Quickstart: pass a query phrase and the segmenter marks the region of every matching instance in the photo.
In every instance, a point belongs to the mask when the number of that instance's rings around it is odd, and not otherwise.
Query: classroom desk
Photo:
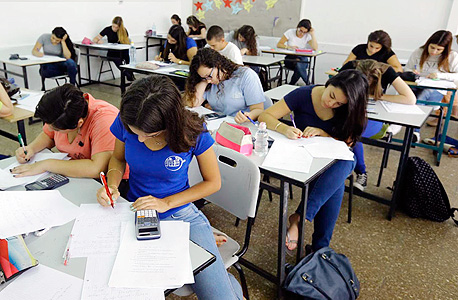
[[[23,78],[24,82],[24,88],[29,88],[29,85],[27,71],[27,67],[32,66],[51,63],[62,62],[67,59],[56,56],[50,56],[46,55],[42,57],[37,57],[30,55],[20,55],[20,57],[26,57],[30,59],[24,60],[19,59],[15,60],[9,60],[9,55],[4,56],[0,56],[0,61],[3,67],[0,70],[0,72],[4,73],[5,78],[8,78],[8,74],[16,75]],[[22,68],[22,74],[13,71],[7,70],[7,64],[14,66]]]
[[[167,39],[167,33],[163,33],[165,34],[147,35],[145,35],[146,43],[145,45],[146,49],[146,61],[150,60],[149,59],[149,55],[148,50],[150,47],[157,47],[161,48],[164,44],[164,43]],[[158,40],[158,43],[152,44],[150,46],[149,41],[150,39],[157,40]]]
[[[272,101],[280,101],[284,96],[288,94],[292,91],[299,87],[300,86],[284,84],[268,91],[264,92],[264,96],[265,95],[272,99]]]
[[[393,192],[391,200],[388,200],[372,194],[355,189],[354,194],[373,200],[380,203],[385,204],[390,206],[389,212],[387,217],[390,221],[394,214],[399,196],[399,188],[401,183],[406,162],[409,156],[410,149],[412,142],[414,128],[420,128],[425,122],[432,110],[432,106],[426,106],[418,105],[418,107],[426,113],[422,115],[404,114],[398,114],[388,113],[378,100],[375,104],[370,107],[375,109],[375,114],[373,113],[368,114],[368,119],[376,121],[404,126],[406,129],[403,140],[396,140],[401,144],[388,143],[384,141],[367,138],[362,137],[361,142],[378,147],[387,148],[401,152],[397,170]],[[285,85],[272,89],[265,94],[270,93],[272,100],[280,100],[289,92],[299,87],[295,86],[287,86]],[[286,92],[282,95],[280,91],[281,87]]]
[[[273,54],[274,57],[276,55],[274,54],[286,55],[301,56],[305,56],[310,58],[310,60],[308,68],[308,74],[309,76],[307,85],[316,83],[315,82],[315,77],[316,59],[317,57],[326,53],[327,52],[322,52],[304,53],[278,48],[274,48],[270,49],[263,49],[262,52],[265,53]]]
[[[2,121],[6,121],[12,123],[17,123],[17,127],[18,133],[20,133],[22,137],[25,144],[27,144],[27,142],[24,121],[26,119],[31,118],[34,116],[34,112],[20,108],[17,108],[15,104],[13,114],[9,116],[0,118]],[[0,135],[1,135],[10,139],[14,141],[18,142],[18,136],[0,129]]]
[[[66,245],[74,223],[74,220],[68,223],[51,229],[41,237],[37,237],[30,233],[26,238],[25,241],[32,255],[41,263],[47,266],[82,279],[84,279],[87,258],[71,258],[68,265],[64,266],[62,258]],[[77,205],[85,203],[97,203],[96,196],[96,192],[102,185],[93,179],[83,178],[70,178],[70,183],[60,187],[58,189],[65,198]],[[213,263],[216,259],[211,253],[191,241],[189,243],[192,268],[195,275]],[[11,164],[16,158],[13,157],[0,161],[0,168],[4,168]],[[7,191],[22,191],[26,189],[22,186],[9,189]],[[0,288],[0,299],[1,297],[1,290],[8,284],[3,284]],[[118,202],[125,202],[127,201],[119,197]],[[166,290],[166,295],[173,291],[171,290]]]
[[[185,76],[172,73],[179,70],[189,71],[189,66],[185,65],[171,64],[170,66],[162,67],[158,69],[154,70],[150,69],[144,69],[138,68],[132,65],[120,65],[121,73],[121,84],[120,86],[122,95],[125,91],[127,86],[126,80],[125,71],[128,70],[134,73],[138,73],[148,75],[154,74],[159,75],[165,75],[183,82],[188,78]],[[153,62],[155,61],[150,61]]]
[[[268,77],[267,82],[268,89],[271,89],[271,83],[278,79],[278,84],[276,85],[281,85],[282,82],[283,68],[282,62],[284,61],[284,58],[275,57],[269,56],[255,56],[243,55],[242,58],[245,65],[257,66],[266,71]],[[275,66],[279,66],[278,67],[277,75],[271,78],[270,75],[271,68]]]
[[[112,43],[98,44],[95,43],[90,45],[83,44],[80,42],[75,44],[75,46],[81,49],[85,49],[85,52],[81,51],[81,56],[86,56],[88,78],[84,78],[80,76],[79,81],[79,86],[83,86],[95,83],[103,84],[116,87],[120,87],[120,85],[115,84],[91,79],[90,57],[98,57],[109,58],[105,55],[101,55],[100,53],[96,54],[91,54],[89,50],[107,50],[105,51],[111,50],[115,51],[119,53],[119,58],[123,59],[122,58],[122,51],[129,50],[130,45],[126,44],[116,44]],[[143,46],[135,46],[136,50],[144,48]],[[83,84],[81,83],[81,80],[85,80],[89,82]]]
[[[319,176],[336,161],[332,159],[313,159],[309,173],[302,173],[267,167],[263,167],[262,164],[265,158],[257,156],[253,153],[249,158],[253,160],[259,167],[261,174],[280,180],[279,186],[261,181],[260,188],[278,195],[280,199],[278,234],[277,273],[273,274],[254,264],[244,258],[240,258],[240,263],[251,270],[277,285],[278,298],[283,299],[283,292],[281,287],[286,276],[285,269],[285,260],[286,246],[285,244],[288,218],[288,196],[290,184],[300,187],[302,191],[301,199],[304,199],[303,214],[301,217],[299,226],[300,230],[298,241],[296,261],[299,262],[303,255],[303,246],[305,226],[304,222],[308,195],[308,184]],[[213,129],[216,124],[225,121],[235,123],[233,117],[226,117],[226,118],[209,121],[209,127],[211,123]],[[275,139],[287,139],[285,136],[268,129],[269,136]],[[248,122],[242,125],[250,128],[253,135],[258,129],[252,124]],[[291,159],[286,157],[284,159]]]

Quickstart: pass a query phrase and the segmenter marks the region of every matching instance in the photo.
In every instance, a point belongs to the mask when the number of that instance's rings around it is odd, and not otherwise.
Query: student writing
[[[69,77],[71,84],[76,85],[77,63],[76,65],[77,56],[72,42],[68,34],[64,28],[60,27],[53,28],[52,34],[46,33],[41,35],[37,41],[32,51],[33,56],[41,57],[44,55],[58,56],[66,59],[66,62],[61,62],[45,64],[40,65],[40,75],[45,78],[48,78],[60,75],[67,74]],[[40,51],[43,47],[43,52]]]
[[[178,25],[173,25],[169,30],[167,37],[167,40],[164,46],[164,50],[154,59],[164,61],[168,61],[179,64],[184,64],[189,65],[192,59],[197,52],[197,46],[195,41],[191,38],[187,37],[182,26]]]
[[[248,122],[247,115],[255,121],[264,108],[265,99],[259,77],[252,69],[238,65],[231,61],[214,50],[209,48],[204,48],[199,50],[193,59],[190,66],[190,75],[186,83],[185,101],[190,107],[200,106],[206,99],[213,110],[235,117],[237,123]],[[244,115],[241,111],[245,111]]]
[[[366,123],[366,105],[368,94],[368,81],[360,71],[354,70],[346,70],[328,80],[324,86],[305,86],[297,89],[286,95],[283,99],[264,111],[259,117],[259,121],[266,122],[268,128],[279,132],[291,139],[297,139],[301,137],[324,136],[329,136],[345,142],[349,145],[353,145],[360,136]],[[329,245],[335,224],[339,213],[345,187],[344,182],[355,166],[355,161],[338,160],[316,179],[310,183],[306,214],[306,222],[314,221],[314,229],[311,248],[313,252]],[[289,251],[294,250],[297,246],[299,231],[298,227],[302,205],[301,204],[295,213],[289,216],[289,225],[286,245]],[[297,128],[283,123],[278,119],[293,112]]]
[[[84,93],[77,88],[69,84],[65,84],[44,94],[36,108],[35,117],[40,118],[45,124],[42,131],[34,141],[25,147],[27,155],[21,147],[16,150],[16,158],[21,165],[12,169],[12,173],[19,177],[38,174],[47,171],[73,177],[85,177],[98,178],[101,171],[106,171],[109,159],[114,148],[115,138],[108,129],[118,113],[118,109],[105,101],[94,99],[90,94]],[[71,157],[69,161],[50,159],[30,164],[25,164],[38,152],[46,148],[50,149],[55,146],[60,152],[67,153]]]
[[[205,24],[197,19],[197,17],[191,15],[187,18],[186,22],[189,28],[187,32],[187,35],[191,38],[195,38],[199,49],[205,46],[206,42],[205,40],[207,32]]]
[[[130,208],[134,211],[144,209],[157,209],[161,221],[174,220],[182,220],[190,223],[190,239],[215,255],[216,261],[195,276],[195,282],[191,286],[199,299],[242,299],[241,287],[235,278],[226,271],[214,239],[210,225],[206,217],[196,208],[192,202],[207,196],[219,190],[221,181],[217,160],[212,146],[214,142],[209,132],[205,130],[203,119],[183,106],[179,91],[167,76],[152,76],[136,80],[122,97],[120,112],[110,129],[117,138],[115,149],[109,163],[109,169],[117,170],[108,174],[108,186],[115,199],[119,197],[118,186],[128,162],[130,167],[129,190],[126,197],[132,204]],[[190,187],[188,181],[188,167],[195,155],[204,181]],[[109,206],[109,201],[105,189],[101,188],[97,194],[97,201],[104,206]]]

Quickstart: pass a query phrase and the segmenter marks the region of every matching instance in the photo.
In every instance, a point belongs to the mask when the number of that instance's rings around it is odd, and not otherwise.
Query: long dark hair
[[[444,50],[440,56],[438,66],[438,70],[446,72],[450,72],[449,59],[449,55],[451,50],[451,46],[453,38],[452,33],[449,31],[443,30],[439,30],[434,33],[421,48],[423,49],[420,60],[420,69],[422,69],[424,64],[427,60],[429,56],[429,52],[428,49],[430,44],[436,44],[439,46],[444,47]]]
[[[177,21],[180,26],[182,25],[181,20],[181,19],[177,14],[173,14],[171,17],[171,19],[173,19]]]
[[[53,89],[45,93],[36,107],[35,113],[35,117],[41,119],[44,123],[49,124],[58,129],[63,130],[73,129],[77,128],[78,122],[80,118],[85,118],[88,113],[88,103],[84,97],[83,92],[71,84],[64,84]]]
[[[191,147],[195,146],[199,134],[205,130],[203,126],[204,120],[195,113],[188,110],[183,105],[179,91],[173,82],[169,77],[161,75],[153,75],[137,80],[130,86],[122,97],[120,112],[120,118],[127,131],[131,132],[129,125],[134,127],[146,133],[154,133],[162,130],[166,130],[166,140],[171,150],[176,153],[187,152]]]
[[[244,25],[238,29],[234,32],[234,40],[238,40],[239,35],[240,35],[246,40],[245,42],[247,46],[247,49],[250,51],[251,55],[257,55],[258,50],[257,49],[257,43],[256,38],[257,36],[253,27],[249,25]]]
[[[344,70],[331,78],[326,82],[325,87],[331,85],[342,90],[348,102],[348,103],[335,109],[334,122],[334,126],[331,133],[331,136],[339,140],[345,141],[348,144],[352,145],[359,139],[367,122],[366,110],[368,95],[368,81],[362,72],[357,70]]]
[[[186,42],[187,36],[182,26],[178,25],[174,25],[170,27],[168,34],[172,37],[172,38],[176,40],[176,44],[172,44],[167,42],[166,46],[161,56],[165,61],[168,61],[168,57],[170,50],[177,58],[188,61],[187,52],[187,44]]]
[[[72,42],[66,30],[62,27],[55,27],[52,32],[57,38],[62,39],[67,33],[67,38],[65,41],[66,44],[71,54],[71,59],[72,59],[76,62],[77,62],[77,58],[73,43]]]
[[[185,98],[189,101],[194,102],[195,98],[195,88],[198,83],[202,81],[202,79],[197,71],[200,66],[204,66],[209,68],[213,68],[217,69],[216,76],[220,77],[220,72],[223,72],[225,75],[225,79],[230,78],[233,74],[240,66],[236,64],[227,58],[216,51],[210,48],[203,48],[198,50],[196,55],[193,58],[190,65],[190,74],[186,81]],[[219,91],[221,92],[225,85],[221,82],[218,86]],[[209,89],[211,85],[207,85],[207,89]]]
[[[378,31],[371,32],[368,37],[368,43],[370,42],[374,42],[380,44],[386,51],[390,51],[391,49],[392,44],[391,37],[385,31],[381,30],[376,30]]]
[[[365,75],[368,80],[369,88],[369,93],[374,96],[374,100],[379,100],[383,95],[383,88],[381,82],[383,74],[390,68],[390,65],[384,63],[378,62],[372,59],[367,59],[363,60],[356,60],[351,62],[354,68],[355,69],[361,71]]]

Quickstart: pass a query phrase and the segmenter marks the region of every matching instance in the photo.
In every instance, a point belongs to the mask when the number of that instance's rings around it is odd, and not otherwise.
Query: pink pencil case
[[[215,141],[221,145],[227,147],[243,154],[247,156],[251,155],[253,150],[253,146],[251,132],[249,128],[235,124],[223,122],[217,131]]]
[[[295,51],[299,53],[311,53],[309,54],[313,53],[313,50],[311,49],[296,49]]]
[[[82,41],[82,44],[86,45],[90,45],[93,44],[92,40],[88,39],[90,38],[85,37]]]

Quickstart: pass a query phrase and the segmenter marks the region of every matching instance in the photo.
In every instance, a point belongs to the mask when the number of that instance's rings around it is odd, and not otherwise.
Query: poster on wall
[[[207,28],[213,25],[219,25],[227,32],[236,29],[243,25],[252,25],[258,35],[275,36],[281,37],[284,32],[290,28],[295,28],[300,19],[301,0],[191,0],[193,3],[193,14],[202,22],[206,24]]]

